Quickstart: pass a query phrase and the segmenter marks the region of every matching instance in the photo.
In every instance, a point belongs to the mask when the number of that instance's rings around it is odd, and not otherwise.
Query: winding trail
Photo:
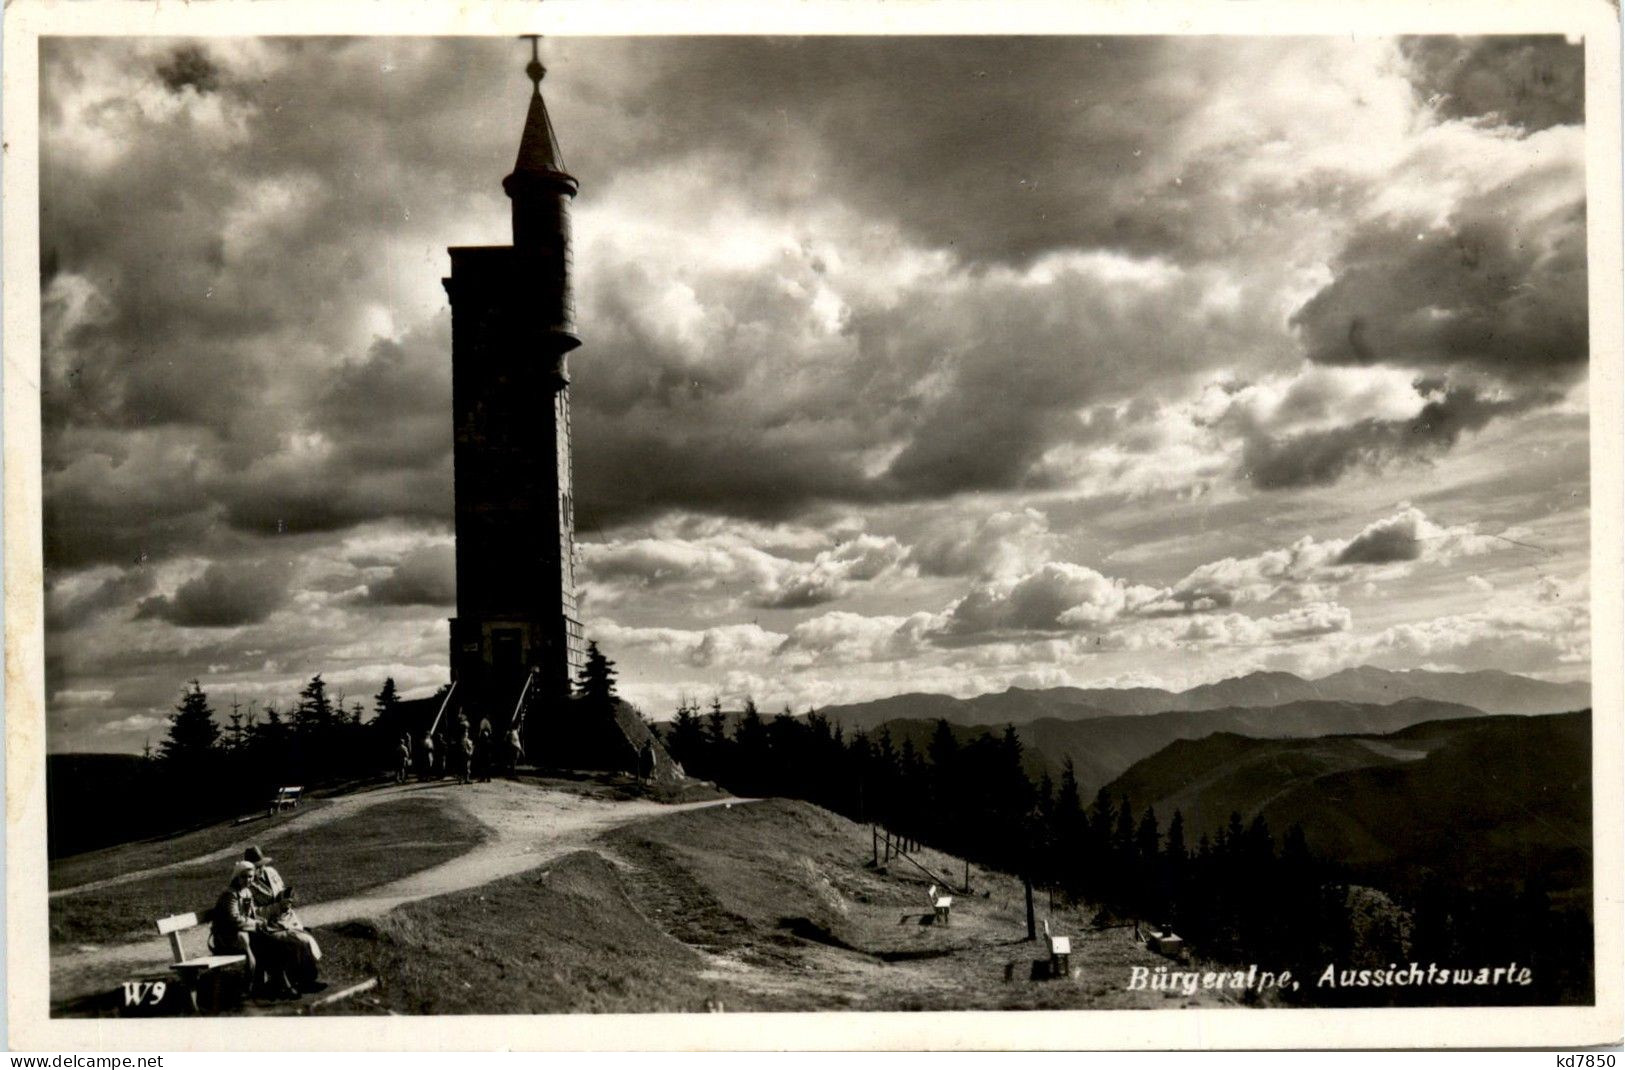
[[[404,903],[460,891],[534,868],[587,845],[609,829],[663,816],[743,800],[725,799],[682,804],[661,804],[645,800],[611,801],[523,783],[495,781],[476,785],[441,784],[392,786],[335,801],[332,805],[278,828],[279,837],[306,832],[401,796],[445,798],[447,804],[461,807],[485,827],[488,838],[459,857],[346,898],[299,905],[299,915],[309,928],[380,915]],[[50,978],[52,1003],[72,999],[110,985],[132,968],[160,967],[171,959],[166,939],[158,938],[85,949],[52,949]],[[236,857],[238,846],[52,893],[53,898],[108,887],[197,863]]]

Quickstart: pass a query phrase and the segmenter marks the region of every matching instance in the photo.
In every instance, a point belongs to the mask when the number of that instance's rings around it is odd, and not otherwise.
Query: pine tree
[[[761,794],[767,786],[763,783],[768,759],[768,742],[766,726],[753,699],[747,696],[741,717],[735,731],[733,747],[736,757],[737,774],[751,794]]]
[[[380,691],[374,697],[375,720],[381,724],[392,724],[395,715],[400,702],[398,691],[393,677],[387,677]]]
[[[712,748],[719,750],[726,744],[728,737],[726,726],[726,717],[719,697],[714,696],[706,719],[706,731],[707,741]]]
[[[705,746],[705,732],[696,707],[685,701],[678,706],[675,718],[665,735],[669,750],[676,761],[698,772],[706,767],[703,757]]]
[[[615,663],[601,652],[595,641],[589,641],[585,662],[578,676],[577,685],[578,694],[600,709],[608,710],[616,695],[614,679],[616,675],[614,668]]]
[[[1157,858],[1161,838],[1159,830],[1159,823],[1153,807],[1147,807],[1135,836],[1136,848],[1140,858],[1147,860]]]
[[[1120,865],[1128,866],[1132,864],[1136,854],[1135,835],[1135,825],[1132,812],[1132,804],[1125,794],[1121,798],[1117,813],[1117,822],[1113,838],[1112,849]]]
[[[245,726],[241,710],[242,704],[234,698],[231,704],[230,722],[228,747],[234,754],[240,752],[244,744]]]
[[[1040,817],[1046,824],[1053,819],[1056,805],[1056,791],[1053,779],[1046,768],[1041,776],[1036,795],[1036,806]]]
[[[194,763],[208,756],[218,742],[221,732],[213,717],[213,711],[197,679],[189,681],[189,689],[183,689],[182,699],[169,719],[170,725],[167,736],[159,745],[162,759],[179,764]]]
[[[299,701],[293,712],[293,722],[295,730],[300,736],[311,736],[323,734],[333,726],[336,720],[334,705],[328,696],[326,684],[319,673],[314,675],[300,692]]]
[[[1176,865],[1181,865],[1187,860],[1187,849],[1184,836],[1184,821],[1181,810],[1176,809],[1168,827],[1165,852],[1169,860]]]

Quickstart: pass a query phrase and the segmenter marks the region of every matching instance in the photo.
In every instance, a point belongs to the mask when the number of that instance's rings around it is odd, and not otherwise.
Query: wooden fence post
[[[1031,941],[1036,940],[1037,934],[1033,896],[1033,888],[1030,876],[1024,875],[1023,879],[1025,892],[1027,931],[1027,940]]]

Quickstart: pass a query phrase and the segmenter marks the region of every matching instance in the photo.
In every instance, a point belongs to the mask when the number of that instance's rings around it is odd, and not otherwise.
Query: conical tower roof
[[[533,85],[524,129],[512,177],[569,177],[540,87],[546,72],[539,55],[539,38],[531,35],[532,57],[525,70]]]
[[[543,98],[540,92],[538,77],[530,101],[524,129],[514,169],[514,174],[533,174],[542,175],[567,173],[560,148]]]

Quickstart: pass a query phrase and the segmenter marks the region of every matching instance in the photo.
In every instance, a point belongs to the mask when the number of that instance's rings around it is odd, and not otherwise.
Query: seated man
[[[249,846],[245,852],[244,861],[254,868],[247,886],[256,912],[267,938],[278,942],[284,963],[284,977],[300,990],[312,990],[316,987],[317,963],[321,957],[321,951],[313,935],[307,932],[293,909],[292,890],[270,864],[273,860],[256,846]]]

